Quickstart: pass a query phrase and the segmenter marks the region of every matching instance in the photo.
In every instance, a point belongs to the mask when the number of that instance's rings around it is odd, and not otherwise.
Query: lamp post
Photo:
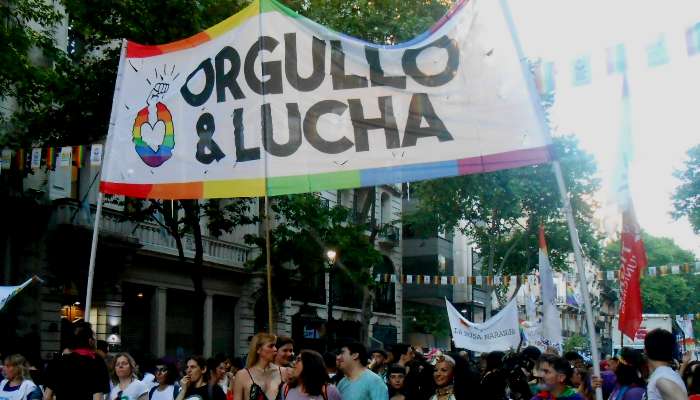
[[[333,319],[332,315],[333,307],[333,279],[335,263],[337,254],[335,250],[330,249],[326,251],[326,256],[328,260],[328,270],[329,282],[328,287],[327,310],[326,337],[326,342],[327,350],[331,350],[331,345],[333,341],[333,336],[332,332],[331,325]]]

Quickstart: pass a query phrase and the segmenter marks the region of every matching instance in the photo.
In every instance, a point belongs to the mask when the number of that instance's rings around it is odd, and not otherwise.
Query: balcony
[[[400,236],[400,228],[397,227],[391,224],[385,223],[380,226],[378,234],[378,242],[380,246],[388,248],[393,248],[399,244]]]
[[[112,235],[120,237],[141,245],[143,250],[177,256],[177,248],[174,239],[156,223],[142,222],[120,221],[121,212],[103,207],[99,228],[102,235]],[[251,253],[251,249],[247,246],[224,241],[209,237],[203,237],[203,261],[239,269],[243,269]],[[91,205],[90,210],[90,219],[86,218],[87,209],[81,209],[77,201],[65,199],[56,203],[56,208],[54,214],[54,222],[58,225],[71,225],[80,226],[92,230],[95,216],[95,207]],[[189,258],[194,257],[195,244],[192,235],[185,235],[183,242],[185,256]]]

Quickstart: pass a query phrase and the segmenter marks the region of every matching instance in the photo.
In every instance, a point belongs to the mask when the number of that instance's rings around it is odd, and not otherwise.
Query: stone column
[[[152,300],[151,309],[151,321],[152,325],[151,334],[151,343],[152,350],[158,357],[162,357],[166,355],[166,325],[167,321],[166,317],[167,307],[167,289],[163,287],[157,287]]]
[[[203,351],[203,355],[207,358],[212,356],[213,324],[213,295],[207,295],[205,301],[204,305],[203,320],[203,342],[204,346]]]

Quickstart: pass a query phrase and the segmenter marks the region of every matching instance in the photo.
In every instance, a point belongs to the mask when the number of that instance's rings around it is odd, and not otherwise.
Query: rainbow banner
[[[46,165],[48,170],[52,170],[54,168],[55,164],[56,152],[54,147],[50,147],[47,149],[46,156]]]
[[[72,158],[74,165],[78,167],[82,167],[84,165],[85,159],[85,147],[84,145],[80,145],[78,146],[73,146],[72,149]]]
[[[257,0],[234,16],[197,35],[171,44],[147,46],[125,40],[123,45],[102,174],[101,192],[144,198],[180,199],[275,195],[367,186],[494,171],[550,161],[550,139],[542,124],[542,112],[527,66],[521,63],[509,21],[498,2],[459,1],[434,27],[408,42],[390,46],[373,44],[333,31],[299,15],[275,0]]]

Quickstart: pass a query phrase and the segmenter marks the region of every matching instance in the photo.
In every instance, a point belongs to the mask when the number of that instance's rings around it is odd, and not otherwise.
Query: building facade
[[[2,284],[13,285],[36,273],[46,284],[32,287],[13,300],[1,321],[14,329],[5,331],[3,339],[10,348],[38,337],[41,358],[48,359],[68,345],[66,341],[73,322],[81,320],[88,311],[99,340],[107,340],[111,351],[128,351],[136,355],[185,357],[194,351],[193,328],[199,323],[203,331],[204,356],[223,353],[241,356],[247,353],[249,338],[267,327],[267,306],[264,273],[251,268],[249,263],[261,250],[245,244],[245,234],[259,234],[262,228],[255,224],[215,237],[207,232],[205,219],[201,220],[204,270],[202,284],[206,296],[202,311],[195,308],[191,263],[179,261],[176,242],[159,223],[126,221],[121,210],[124,205],[118,197],[108,197],[103,207],[97,251],[92,308],[84,310],[91,240],[95,215],[99,167],[73,167],[39,170],[24,179],[22,189],[36,194],[26,235],[8,234],[2,247],[3,273]],[[334,286],[333,317],[334,329],[351,338],[359,339],[361,308],[355,291],[339,273],[332,278],[328,271],[325,276],[303,277],[302,288],[276,308],[274,329],[278,334],[291,336],[303,347],[324,350],[328,320],[328,289]],[[360,201],[370,205],[366,216],[380,228],[374,245],[382,253],[383,261],[374,272],[401,273],[401,226],[398,220],[401,213],[400,190],[387,185],[366,190],[348,190],[320,193],[329,207],[337,204],[356,209]],[[399,284],[382,284],[376,289],[368,331],[373,345],[380,347],[402,340],[402,291]],[[194,256],[195,244],[192,235],[186,234],[182,241],[185,257],[190,259]],[[18,222],[29,219],[18,215]]]

